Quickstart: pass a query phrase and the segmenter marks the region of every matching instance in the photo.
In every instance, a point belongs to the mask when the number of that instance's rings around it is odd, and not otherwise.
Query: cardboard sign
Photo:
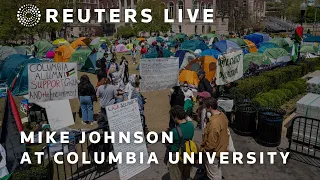
[[[243,75],[243,54],[242,50],[240,50],[238,51],[229,53],[219,57],[218,60],[218,64],[216,74],[216,81],[217,85],[224,85],[237,80],[241,78]]]
[[[136,156],[136,163],[134,164],[118,163],[119,176],[121,180],[125,180],[129,179],[139,173],[150,167],[147,163],[148,157],[148,153],[145,141],[141,144],[129,143],[119,143],[119,132],[130,132],[130,137],[133,137],[134,132],[143,132],[142,124],[140,114],[139,107],[137,99],[133,99],[128,101],[112,105],[106,107],[106,110],[110,131],[115,133],[115,142],[113,145],[115,154],[122,153],[122,159],[125,160],[126,158],[126,152],[135,152]],[[144,153],[143,154],[143,162],[144,163],[140,164],[140,152]]]
[[[140,89],[143,92],[169,89],[177,85],[178,81],[179,71],[179,62],[178,58],[154,58],[152,59],[141,59],[140,62],[140,74],[141,78]]]
[[[41,63],[39,64],[28,64],[28,92],[30,102],[43,102],[69,99],[73,99],[78,97],[78,88],[77,67],[77,63]]]

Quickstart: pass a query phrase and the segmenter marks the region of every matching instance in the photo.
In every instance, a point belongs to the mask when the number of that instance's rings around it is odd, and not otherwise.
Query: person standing
[[[213,89],[209,81],[209,79],[208,81],[205,77],[205,71],[201,70],[197,73],[197,74],[200,81],[199,80],[198,87],[198,92],[209,92],[211,95],[212,97]]]
[[[82,119],[83,119],[82,123],[85,124],[93,124],[94,119],[93,118],[93,101],[97,101],[95,89],[94,88],[90,81],[88,76],[86,75],[82,75],[80,79],[80,82],[78,86],[78,91],[80,100],[80,104],[82,115]]]
[[[116,63],[115,59],[111,59],[110,63],[108,65],[108,73],[109,75],[119,70],[118,64]]]
[[[213,164],[210,164],[207,158],[204,159],[207,175],[210,180],[222,180],[222,173],[220,164],[219,160],[221,152],[228,152],[229,137],[228,132],[228,120],[225,114],[218,110],[217,100],[213,98],[209,98],[209,99],[205,101],[205,107],[207,111],[207,116],[210,117],[205,127],[201,146],[200,150],[203,152],[207,152],[211,153],[216,152],[216,155]]]
[[[173,128],[171,131],[173,134],[173,142],[174,143],[169,146],[167,151],[169,152],[173,152],[172,154],[173,158],[171,159],[176,159],[176,152],[179,152],[181,145],[181,140],[192,140],[194,135],[194,126],[192,122],[193,121],[187,121],[187,115],[184,110],[183,107],[179,106],[173,106],[170,111],[170,115],[174,120],[174,121],[177,125],[181,129],[182,139],[181,139],[177,128]],[[169,171],[170,179],[173,180],[187,180],[191,179],[190,176],[191,165],[189,164],[183,164],[183,163],[179,161],[178,164],[172,164],[166,160],[165,159],[165,163],[167,163],[167,166]]]
[[[99,86],[96,93],[97,97],[101,98],[100,99],[100,103],[101,111],[100,113],[106,115],[106,111],[105,108],[110,105],[115,104],[117,95],[118,94],[117,89],[114,85],[111,84],[111,82],[110,78],[106,78],[106,79],[103,85]]]
[[[180,87],[181,86],[176,86],[174,87],[173,87],[170,94],[169,93],[170,104],[171,108],[177,105],[182,107],[182,108],[184,107],[184,103],[185,97],[183,92]],[[173,116],[170,116],[169,127],[169,129],[171,129],[175,127],[176,127],[176,125],[173,118],[171,117]]]
[[[131,50],[132,60],[133,64],[136,64],[136,59],[137,51],[136,46],[134,43],[133,46]]]
[[[140,54],[141,58],[144,58],[146,53],[147,53],[147,49],[145,47],[143,43],[141,46]]]
[[[107,64],[108,54],[106,53],[104,53],[104,57],[100,59],[100,65],[101,71],[105,72],[106,74],[106,70]]]
[[[124,56],[121,57],[120,68],[123,64],[124,62],[124,75],[123,80],[126,84],[129,80],[129,69],[128,65],[129,63]]]

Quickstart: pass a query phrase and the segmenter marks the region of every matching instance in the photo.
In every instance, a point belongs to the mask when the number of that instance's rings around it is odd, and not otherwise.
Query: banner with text
[[[218,58],[218,64],[216,74],[216,84],[219,85],[224,85],[237,80],[241,78],[243,75],[243,54],[242,50],[241,50],[234,52],[223,55]]]
[[[115,154],[122,153],[123,156],[122,159],[126,159],[125,154],[128,152],[134,152],[136,155],[136,163],[132,164],[118,163],[118,167],[120,178],[120,180],[125,180],[129,179],[139,173],[150,167],[150,164],[147,164],[148,158],[148,153],[146,145],[145,140],[141,143],[119,143],[119,132],[130,132],[130,137],[134,137],[134,132],[143,132],[142,124],[140,114],[139,107],[137,98],[131,100],[120,103],[112,105],[106,107],[106,112],[110,129],[110,131],[115,133],[115,143],[113,144],[114,152]],[[143,159],[139,159],[140,155],[141,151],[143,154]]]
[[[140,88],[142,92],[152,91],[157,90],[163,90],[172,88],[172,87],[177,85],[178,81],[179,71],[179,59],[177,58],[155,58],[151,59],[141,59],[140,62],[140,75],[142,79],[141,78]]]
[[[78,86],[77,67],[77,63],[42,63],[38,64],[28,64],[28,82],[29,102],[43,102],[68,99],[73,99],[78,97]]]

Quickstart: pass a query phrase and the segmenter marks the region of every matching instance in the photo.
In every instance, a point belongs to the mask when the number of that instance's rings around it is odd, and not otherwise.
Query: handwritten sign
[[[243,76],[243,54],[242,50],[240,50],[238,51],[229,53],[219,57],[218,60],[218,64],[216,74],[217,79],[216,80],[217,85],[224,85],[239,79]]]
[[[30,102],[43,102],[68,99],[73,99],[78,97],[78,93],[77,64],[75,63],[42,63],[38,64],[28,64],[28,92]]]
[[[146,145],[145,140],[142,144],[128,143],[119,143],[119,132],[130,132],[130,137],[133,137],[134,132],[143,132],[138,102],[136,99],[134,99],[120,103],[108,106],[106,108],[109,126],[111,131],[115,133],[115,142],[113,145],[115,154],[122,153],[123,161],[127,158],[125,157],[126,152],[134,152],[136,155],[136,163],[134,164],[118,163],[119,174],[121,180],[125,180],[129,179],[139,173],[151,166],[147,164],[148,154]],[[143,154],[143,162],[144,163],[140,164],[140,155],[141,151]]]
[[[141,59],[140,62],[140,75],[142,79],[141,78],[140,88],[142,92],[158,90],[163,90],[171,88],[177,85],[179,72],[179,62],[178,58],[154,58],[152,59]]]

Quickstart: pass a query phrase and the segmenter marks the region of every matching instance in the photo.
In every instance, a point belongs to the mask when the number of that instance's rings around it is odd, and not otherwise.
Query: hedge
[[[230,89],[231,94],[235,97],[240,98],[247,98],[251,99],[255,97],[259,93],[264,93],[269,91],[273,89],[279,89],[281,85],[288,82],[296,79],[301,77],[307,73],[308,71],[308,67],[305,63],[301,65],[292,65],[281,68],[277,68],[273,70],[267,71],[262,73],[257,76],[248,77],[248,78],[240,80],[237,81],[237,86]],[[286,89],[288,88],[283,88]]]
[[[256,96],[253,100],[256,104],[262,107],[271,107],[278,108],[288,100],[295,96],[306,92],[307,85],[305,80],[301,79],[296,79],[298,80],[288,82],[288,83],[281,85],[280,84],[280,89],[272,90],[268,92],[264,93],[260,93],[256,95]]]

